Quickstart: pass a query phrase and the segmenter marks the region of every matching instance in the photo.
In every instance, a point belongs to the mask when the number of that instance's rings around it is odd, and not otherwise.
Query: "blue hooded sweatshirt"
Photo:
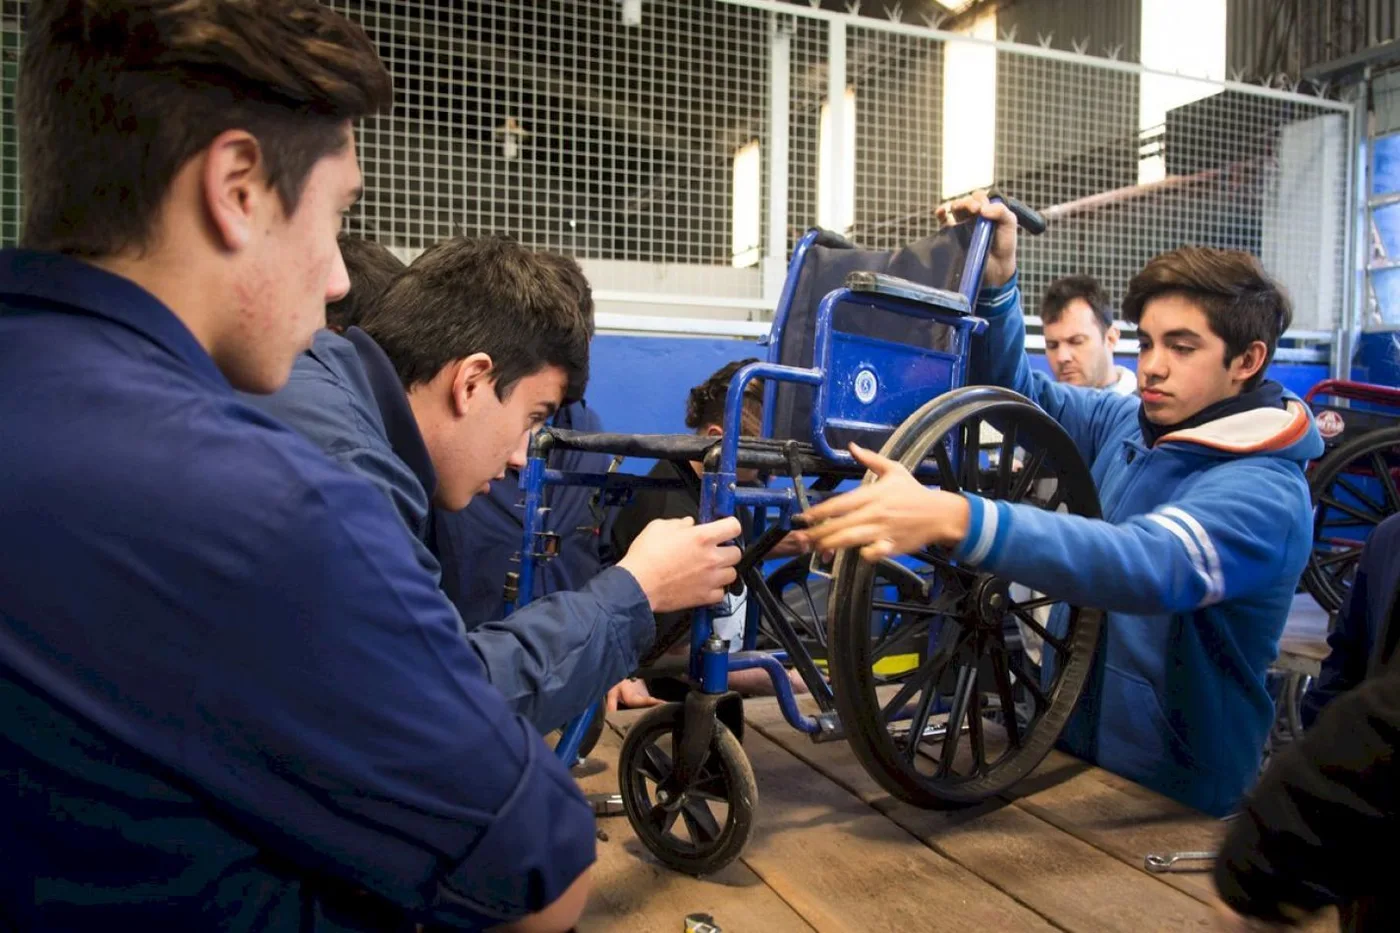
[[[1139,426],[1139,398],[1057,383],[1028,365],[1019,290],[1015,279],[1000,288],[982,290],[976,310],[991,326],[972,351],[972,372],[979,381],[1009,388],[1029,397],[1062,425],[1084,457],[1099,491],[1104,520],[1087,519],[969,495],[972,522],[957,557],[1051,596],[1106,610],[1105,631],[1090,679],[1060,741],[1067,751],[1201,811],[1218,816],[1233,811],[1256,776],[1275,710],[1265,683],[1311,544],[1312,509],[1302,467],[1324,450],[1307,406],[1287,392],[1285,408],[1257,408],[1163,435],[1149,449]],[[1050,631],[1064,634],[1063,615],[1051,619]]]

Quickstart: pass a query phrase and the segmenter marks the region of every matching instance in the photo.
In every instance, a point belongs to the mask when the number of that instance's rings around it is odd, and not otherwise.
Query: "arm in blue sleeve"
[[[1281,464],[1261,459],[1222,463],[1203,475],[1181,499],[1118,524],[967,495],[972,510],[968,534],[955,551],[958,558],[1070,603],[1135,614],[1155,614],[1187,611],[1229,599],[1279,579],[1291,552],[1287,538],[1310,526],[1310,507],[1305,482]]]
[[[579,714],[637,668],[639,658],[651,645],[657,628],[646,595],[628,571],[615,566],[597,575],[578,591],[554,593],[530,603],[502,621],[484,623],[465,636],[491,681],[511,706],[543,732],[557,728]]]
[[[1008,388],[1025,396],[1054,418],[1069,435],[1087,463],[1092,463],[1104,441],[1125,418],[1135,417],[1140,402],[1133,396],[1121,396],[1110,390],[1091,389],[1058,383],[1045,374],[1032,369],[1025,348],[1025,327],[1018,278],[1014,276],[1004,286],[984,288],[979,294],[975,313],[988,321],[988,330],[970,342],[969,371],[971,382]]]
[[[234,581],[225,589],[237,605],[238,626],[211,626],[201,646],[208,658],[191,687],[199,737],[188,745],[186,764],[261,845],[308,872],[327,874],[379,894],[422,922],[472,930],[519,918],[553,903],[595,860],[594,815],[570,775],[533,729],[488,682],[477,655],[457,632],[451,605],[405,549],[402,527],[377,490],[356,476],[321,470],[292,492],[273,518],[269,502],[257,504],[262,535],[246,581]]]

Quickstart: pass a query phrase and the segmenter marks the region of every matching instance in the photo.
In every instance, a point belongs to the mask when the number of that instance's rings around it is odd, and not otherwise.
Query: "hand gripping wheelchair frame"
[[[690,462],[703,464],[698,490],[701,521],[738,514],[747,528],[735,591],[749,593],[742,644],[729,645],[714,633],[708,608],[694,611],[687,662],[658,663],[638,675],[684,674],[693,686],[684,701],[653,708],[631,725],[619,758],[623,808],[641,840],[664,864],[693,875],[715,872],[740,854],[752,827],[757,784],[741,745],[744,726],[741,699],[727,688],[729,673],[759,667],[770,675],[784,719],[817,742],[846,739],[868,771],[892,794],[922,807],[971,805],[1003,792],[1034,769],[1056,741],[1088,677],[1103,618],[1099,611],[1014,594],[1007,581],[960,564],[938,549],[872,564],[847,550],[828,568],[815,556],[797,558],[764,577],[763,559],[792,525],[792,516],[852,480],[872,481],[845,448],[851,439],[902,463],[926,484],[1097,518],[1098,496],[1082,457],[1059,425],[1022,396],[1004,389],[966,386],[970,341],[987,323],[972,315],[994,226],[976,217],[894,253],[864,250],[827,231],[809,230],[796,245],[763,360],[738,370],[728,390],[723,436],[588,434],[545,429],[534,438],[523,478],[525,523],[517,593],[528,600],[539,561],[549,559],[557,544],[541,532],[547,487],[569,484],[595,487],[602,507],[624,506],[637,489],[686,483],[625,473],[567,474],[547,467],[550,450],[569,448],[674,462],[690,477]],[[759,437],[740,437],[744,387],[764,379],[763,432]],[[596,707],[564,728],[555,753],[570,763],[602,714]],[[1045,229],[1039,214],[998,194],[1031,234]],[[792,691],[784,664],[796,668],[811,693],[805,713]],[[740,484],[740,468],[760,470],[760,485]],[[757,650],[760,637],[778,650]]]

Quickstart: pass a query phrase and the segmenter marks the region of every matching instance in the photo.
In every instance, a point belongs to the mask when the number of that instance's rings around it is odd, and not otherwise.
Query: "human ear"
[[[268,199],[276,196],[265,183],[265,169],[259,144],[255,137],[243,130],[229,130],[217,136],[206,151],[199,179],[204,208],[222,247],[231,252],[246,248],[252,241],[262,213],[266,211]]]
[[[448,365],[451,369],[451,405],[453,414],[458,417],[465,415],[473,401],[481,397],[481,393],[492,391],[494,383],[492,376],[494,369],[493,361],[489,355],[484,353],[476,353]]]

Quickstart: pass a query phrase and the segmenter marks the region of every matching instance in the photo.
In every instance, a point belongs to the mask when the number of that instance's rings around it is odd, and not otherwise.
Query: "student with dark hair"
[[[513,464],[484,494],[476,496],[463,510],[436,509],[435,533],[443,567],[443,588],[456,606],[468,628],[506,616],[505,584],[508,574],[519,569],[518,559],[523,533],[523,499],[519,472]],[[559,535],[558,555],[540,565],[534,596],[581,588],[602,569],[599,539],[593,528],[594,520],[589,504],[594,491],[585,487],[564,486],[547,489],[548,509],[542,530]],[[591,336],[594,316],[591,288],[578,262],[564,255],[541,252],[538,259],[554,268],[577,299]],[[558,428],[595,433],[604,430],[598,415],[581,399],[564,403],[549,421]],[[551,454],[550,467],[572,472],[604,472],[611,460],[607,455],[562,449]]]
[[[375,241],[343,233],[337,239],[350,282],[349,292],[338,300],[326,305],[327,328],[338,333],[344,333],[348,328],[359,324],[369,308],[373,306],[406,266],[400,259],[386,247]]]
[[[696,519],[699,515],[699,478],[704,470],[700,463],[679,464],[659,460],[647,475],[686,481],[683,489],[638,489],[629,505],[619,510],[611,525],[610,542],[615,553],[625,553],[648,523],[657,519]],[[701,435],[717,439],[722,437],[727,395],[734,374],[757,358],[747,358],[725,364],[702,383],[690,389],[687,397],[685,425]],[[653,664],[665,654],[685,655],[689,649],[688,635],[692,613],[691,609],[657,615],[657,637],[650,651],[641,658],[641,665]],[[746,611],[746,595],[726,594],[723,605],[711,611],[714,631],[734,647],[741,634]],[[745,388],[740,430],[745,436],[760,434],[762,419],[763,379],[754,379]],[[729,681],[732,689],[747,694],[771,693],[771,681],[762,669],[731,673]],[[685,682],[668,679],[646,683],[648,692],[654,688],[665,698],[681,698],[687,688]],[[739,469],[738,478],[741,483],[754,483],[759,476],[755,469]],[[769,554],[776,556],[793,553],[792,542],[782,542]],[[804,693],[806,686],[794,671],[789,675],[795,689]]]
[[[376,482],[399,511],[421,565],[438,580],[442,572],[432,509],[461,510],[510,466],[521,468],[530,432],[550,418],[564,399],[581,396],[587,380],[590,327],[575,290],[552,262],[506,237],[458,238],[438,242],[420,255],[344,337],[324,330],[297,364],[284,390],[250,402],[302,433],[330,457]],[[633,669],[656,635],[653,614],[720,601],[716,579],[732,575],[739,550],[714,546],[738,535],[737,521],[699,527],[673,522],[652,527],[616,565],[573,591],[555,593],[504,619],[474,625],[465,635],[491,683],[543,733],[578,715]]]
[[[855,454],[880,480],[814,507],[807,517],[818,524],[803,541],[824,548],[859,547],[868,561],[933,545],[948,548],[959,561],[1068,602],[1107,609],[1104,638],[1085,692],[1061,739],[1078,756],[1215,816],[1232,811],[1256,776],[1275,710],[1265,682],[1311,545],[1312,511],[1302,466],[1324,449],[1307,406],[1264,374],[1291,316],[1288,299],[1251,255],[1189,246],[1156,257],[1130,282],[1123,310],[1139,333],[1138,398],[1058,383],[1032,370],[1027,359],[1016,274],[1016,219],[1004,205],[978,193],[939,212],[961,218],[980,215],[997,223],[976,312],[991,325],[972,351],[971,379],[1011,388],[1035,401],[1066,430],[1091,468],[1105,512],[1101,521],[924,487],[895,463],[857,447]],[[1046,628],[1063,636],[1064,616],[1058,613]]]
[[[1136,390],[1136,376],[1132,371],[1115,363],[1113,354],[1120,336],[1108,296],[1092,276],[1074,275],[1057,279],[1049,285],[1042,299],[1040,310],[1047,360],[1057,380],[1068,384],[1113,390],[1120,394],[1133,394]]]
[[[234,394],[277,391],[349,283],[335,237],[361,186],[352,123],[391,107],[391,80],[363,30],[312,0],[57,0],[30,4],[18,82],[17,119],[26,207],[22,249],[0,252],[0,544],[0,853],[0,925],[14,930],[113,929],[403,930],[423,927],[562,932],[581,915],[595,849],[592,809],[534,729],[491,686],[434,579],[414,559],[402,523],[379,491]]]

